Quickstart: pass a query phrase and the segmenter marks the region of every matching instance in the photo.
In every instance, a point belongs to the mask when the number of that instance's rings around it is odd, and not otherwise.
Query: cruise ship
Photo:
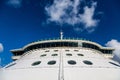
[[[0,80],[120,80],[120,64],[117,62],[112,60],[113,56],[113,53],[114,49],[109,47],[104,47],[99,44],[92,41],[87,40],[83,39],[77,39],[63,38],[62,34],[61,32],[61,37],[57,39],[40,40],[35,42],[30,43],[21,48],[11,50],[13,57],[12,55],[13,62],[10,63],[4,67],[0,69]]]

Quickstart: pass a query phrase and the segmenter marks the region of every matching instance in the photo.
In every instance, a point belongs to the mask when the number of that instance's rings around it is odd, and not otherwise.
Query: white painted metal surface
[[[116,62],[106,58],[101,55],[102,53],[99,51],[91,49],[79,47],[55,47],[53,48],[44,48],[36,49],[28,51],[19,59],[9,64],[0,70],[0,80],[120,80],[120,64]],[[41,61],[41,63],[37,65],[32,66],[32,64],[37,61]],[[54,64],[48,64],[49,61],[56,61],[56,63]],[[88,64],[83,63],[86,61],[90,61],[92,63],[87,62]],[[78,54],[82,54],[83,55],[78,55]],[[70,64],[69,62],[70,60]],[[56,54],[58,55],[55,55]],[[75,62],[72,62],[73,61]]]

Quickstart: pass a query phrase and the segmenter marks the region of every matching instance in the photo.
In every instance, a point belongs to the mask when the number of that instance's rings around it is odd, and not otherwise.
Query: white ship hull
[[[0,70],[0,80],[120,80],[120,64],[112,60],[105,58],[100,51],[92,49],[80,47],[51,47],[49,48],[41,48],[30,50],[24,53],[25,54],[21,56],[21,58],[9,64]],[[50,60],[52,62],[49,64]],[[35,62],[38,61],[40,62]]]

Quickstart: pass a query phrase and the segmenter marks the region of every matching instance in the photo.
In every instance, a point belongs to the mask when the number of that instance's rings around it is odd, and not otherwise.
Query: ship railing
[[[93,42],[90,40],[88,40],[84,38],[76,38],[64,37],[62,40],[80,40],[90,41]],[[60,38],[48,38],[44,39],[41,39],[37,41],[31,42],[32,43],[40,41],[44,41],[53,40],[61,40]]]

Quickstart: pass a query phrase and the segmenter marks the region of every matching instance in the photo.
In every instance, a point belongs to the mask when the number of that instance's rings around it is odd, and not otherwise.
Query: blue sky
[[[12,55],[10,51],[12,49],[20,48],[33,41],[36,41],[42,39],[55,38],[59,37],[59,33],[61,28],[62,28],[64,33],[64,37],[79,38],[84,38],[90,40],[91,40],[100,44],[103,46],[107,46],[114,47],[116,50],[115,54],[116,52],[117,54],[120,50],[120,22],[120,1],[118,0],[68,0],[0,0],[0,52],[1,66],[3,66],[7,64],[12,61],[11,58]]]

